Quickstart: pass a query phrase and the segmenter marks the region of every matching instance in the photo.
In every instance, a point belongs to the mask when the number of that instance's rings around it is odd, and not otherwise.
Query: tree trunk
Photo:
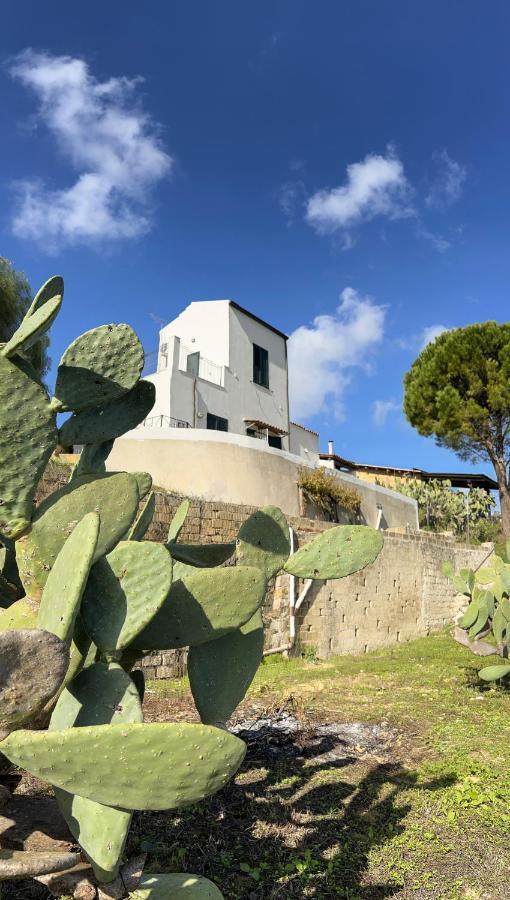
[[[497,460],[494,465],[497,478],[500,498],[501,518],[502,531],[506,539],[510,539],[510,488],[507,475],[505,463],[501,460]]]

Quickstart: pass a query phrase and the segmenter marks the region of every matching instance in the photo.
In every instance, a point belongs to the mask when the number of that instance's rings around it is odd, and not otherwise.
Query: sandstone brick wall
[[[466,566],[477,568],[491,551],[490,545],[468,547],[456,543],[452,537],[421,532],[396,530],[385,532],[384,548],[373,566],[361,572],[338,581],[314,582],[299,612],[297,621],[298,647],[313,647],[321,658],[336,654],[365,652],[427,634],[442,627],[452,620],[459,608],[459,599],[451,585],[441,573],[441,564],[448,559],[456,569]],[[221,542],[234,540],[241,524],[256,508],[191,498],[190,510],[180,539],[190,543]],[[289,577],[281,574],[270,587],[264,609],[267,649],[287,646],[289,639]],[[186,672],[186,650],[153,653],[145,658],[143,665],[147,678],[178,677]],[[156,510],[147,538],[157,541],[166,541],[169,523],[182,497],[176,494],[157,492]],[[298,547],[334,524],[310,519],[288,517],[295,534]],[[68,480],[68,470],[52,464],[37,495],[39,500]],[[296,595],[304,584],[296,579]]]
[[[365,652],[428,634],[451,622],[462,603],[451,584],[441,573],[441,564],[448,559],[457,569],[463,566],[478,567],[492,550],[488,545],[470,548],[457,544],[452,538],[421,532],[398,534],[387,532],[383,549],[375,563],[365,570],[338,581],[314,584],[299,612],[298,632],[302,646],[313,645],[322,659],[332,654]]]

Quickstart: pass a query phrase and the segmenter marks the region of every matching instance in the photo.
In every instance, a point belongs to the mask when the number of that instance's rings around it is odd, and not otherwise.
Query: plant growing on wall
[[[333,520],[337,520],[337,506],[355,516],[359,514],[361,505],[361,497],[355,489],[341,483],[335,475],[324,467],[321,466],[313,469],[302,466],[299,471],[298,484],[306,498],[328,514]]]
[[[494,681],[510,675],[510,664],[508,660],[510,645],[510,541],[506,544],[497,548],[497,553],[492,554],[486,564],[475,570],[465,568],[456,573],[450,563],[443,564],[442,571],[453,583],[458,592],[466,596],[468,604],[453,633],[454,638],[477,655],[485,656],[498,655],[507,661],[480,669],[479,675],[485,681]]]
[[[0,741],[0,754],[53,786],[60,810],[100,884],[108,884],[109,896],[126,896],[122,864],[133,811],[171,809],[190,805],[217,791],[237,772],[246,748],[224,725],[247,690],[262,658],[264,637],[261,609],[269,580],[281,569],[300,578],[327,579],[344,577],[372,563],[382,548],[382,534],[364,526],[332,528],[290,556],[289,528],[281,511],[271,506],[256,512],[242,525],[236,544],[188,545],[179,540],[189,505],[184,500],[171,522],[166,545],[144,540],[156,506],[148,473],[107,472],[105,462],[115,439],[144,419],[154,403],[154,385],[139,379],[145,359],[139,339],[128,325],[107,324],[82,334],[67,348],[60,361],[52,399],[24,355],[47,332],[63,302],[63,279],[54,276],[41,288],[13,336],[0,348]],[[189,681],[202,724],[143,723],[144,674],[132,668],[148,651],[189,647]],[[201,875],[151,873],[143,875],[133,896],[145,900],[173,900],[185,895],[201,900],[221,898],[219,890]],[[0,881],[53,873],[73,866],[80,854],[4,850],[0,852]],[[69,481],[35,508],[33,497],[56,444],[84,446]],[[58,429],[56,414],[72,413]],[[236,566],[222,566],[235,552]]]

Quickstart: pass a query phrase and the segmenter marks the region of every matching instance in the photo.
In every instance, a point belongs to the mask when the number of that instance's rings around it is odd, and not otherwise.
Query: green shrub
[[[307,499],[312,502],[336,520],[338,507],[354,515],[358,514],[361,506],[361,497],[357,491],[340,482],[335,475],[324,467],[319,467],[315,469],[309,469],[304,467],[300,469],[298,483]]]

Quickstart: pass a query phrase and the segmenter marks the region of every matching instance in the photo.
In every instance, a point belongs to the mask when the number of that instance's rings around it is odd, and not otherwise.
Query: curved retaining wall
[[[304,460],[292,454],[269,447],[262,441],[244,436],[198,429],[140,428],[117,440],[107,462],[108,470],[149,471],[158,487],[188,496],[192,495],[208,500],[256,506],[277,505],[288,515],[299,516],[301,511],[298,483],[299,469],[306,464]],[[361,496],[361,511],[365,523],[375,527],[381,507],[383,527],[418,527],[417,505],[415,501],[395,491],[364,482],[344,473],[333,472],[339,480],[355,488]]]

